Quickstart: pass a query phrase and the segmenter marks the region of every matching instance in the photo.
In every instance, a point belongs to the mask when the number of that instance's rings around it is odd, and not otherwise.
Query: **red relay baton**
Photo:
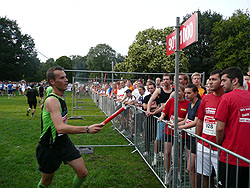
[[[117,111],[114,113],[109,117],[105,120],[103,122],[104,125],[108,123],[110,121],[117,116],[127,108],[123,107],[121,108]]]

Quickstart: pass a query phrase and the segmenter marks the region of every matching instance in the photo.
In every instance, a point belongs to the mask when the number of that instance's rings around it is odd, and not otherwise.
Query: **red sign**
[[[198,41],[198,17],[197,13],[195,13],[182,25],[180,27],[180,50],[188,46],[193,43]],[[175,52],[176,48],[176,31],[174,31],[174,32],[167,36],[167,55],[169,55]]]

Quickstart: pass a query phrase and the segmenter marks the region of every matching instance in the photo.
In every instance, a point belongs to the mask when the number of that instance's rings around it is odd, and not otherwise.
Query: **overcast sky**
[[[98,44],[105,43],[109,45],[118,53],[127,56],[128,48],[135,39],[137,32],[153,27],[157,29],[175,25],[176,17],[180,17],[181,21],[184,16],[198,10],[204,11],[211,10],[221,14],[226,17],[230,17],[235,10],[239,9],[246,10],[250,10],[250,0],[177,0],[173,1],[167,0],[0,0],[0,16],[8,18],[12,20],[16,20],[23,34],[29,34],[35,41],[36,49],[47,57],[56,59],[61,56],[79,55],[86,56],[90,48],[94,47]],[[41,55],[37,56],[43,61],[47,59]]]

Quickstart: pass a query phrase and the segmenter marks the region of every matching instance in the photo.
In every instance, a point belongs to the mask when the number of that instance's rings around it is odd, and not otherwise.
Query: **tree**
[[[66,70],[72,70],[72,62],[71,58],[70,58],[66,56],[62,56],[60,57],[57,59],[56,59],[55,63],[60,66]],[[68,80],[71,84],[72,81],[72,79],[73,73],[71,72],[67,72],[67,76]]]
[[[175,64],[174,55],[166,56],[166,36],[173,32],[173,28],[158,29],[151,28],[141,31],[136,35],[136,39],[133,43],[129,48],[128,55],[125,59],[125,61],[116,65],[115,69],[116,71],[139,72],[147,72],[151,73],[156,72],[174,72]],[[180,71],[184,71],[184,72],[188,70],[188,60],[186,56],[181,52],[180,61]],[[132,78],[134,75],[129,76]]]
[[[124,60],[123,56],[121,54],[117,54],[115,50],[112,49],[109,45],[105,44],[99,44],[95,47],[91,47],[87,55],[87,59],[86,63],[88,70],[105,71],[111,71],[112,69],[112,62],[115,64],[120,62]],[[91,77],[94,77],[98,74],[91,74]]]
[[[83,56],[72,56],[70,57],[72,61],[73,70],[84,70],[88,69],[86,67],[87,56],[81,57]],[[89,73],[75,72],[74,71],[73,76],[83,78],[87,78],[89,77]]]
[[[221,21],[216,24],[213,29],[213,43],[214,49],[213,54],[216,59],[216,63],[215,68],[224,69],[231,66],[236,66],[240,68],[245,72],[247,72],[250,60],[250,16],[249,11],[243,12],[241,10],[237,10],[228,20]]]
[[[198,42],[195,43],[183,49],[184,53],[188,56],[190,60],[189,63],[190,63],[189,72],[204,72],[208,73],[214,66],[216,63],[215,58],[212,54],[213,50],[214,51],[212,43],[213,43],[212,34],[212,30],[214,26],[216,23],[221,21],[223,16],[215,12],[212,13],[211,10],[209,10],[202,13],[199,11],[197,11],[198,15]],[[184,20],[183,22],[190,18],[192,14],[188,14],[183,18]]]
[[[4,18],[0,17],[0,68],[1,66],[0,73],[0,80],[12,80],[18,81],[22,79],[38,79],[35,77],[33,77],[38,69],[40,62],[37,57],[37,53],[35,49],[35,44],[33,39],[29,35],[25,34],[23,35],[20,30],[16,21],[12,21],[5,17]],[[32,80],[35,81],[37,80]]]
[[[46,80],[46,73],[48,69],[54,66],[60,66],[56,64],[53,58],[49,58],[51,59],[46,60],[46,62],[42,63],[40,63],[38,74],[38,75],[40,78],[40,80]]]

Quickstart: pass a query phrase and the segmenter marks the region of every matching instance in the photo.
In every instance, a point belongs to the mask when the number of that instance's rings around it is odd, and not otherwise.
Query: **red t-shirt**
[[[221,96],[215,96],[212,92],[211,94],[205,95],[202,100],[197,113],[198,115],[197,117],[201,120],[203,121],[202,130],[202,137],[212,142],[216,143],[216,128],[217,122],[214,117],[216,117],[215,116],[217,105]],[[210,146],[207,142],[203,142],[205,147],[210,148]],[[216,151],[217,149],[216,147],[212,146],[211,145],[211,149]],[[202,140],[198,141],[202,144]]]
[[[221,146],[244,157],[250,160],[250,142],[249,138],[250,134],[250,95],[249,91],[236,89],[232,91],[223,95],[218,105],[217,110],[215,117],[216,119],[221,121],[225,123],[225,128],[224,130],[225,136]],[[220,156],[219,160],[225,163],[227,162],[227,153],[221,150]],[[233,165],[237,165],[237,158],[229,154],[229,164]],[[239,159],[239,166],[249,167],[249,164]]]
[[[164,108],[163,111],[168,117],[168,122],[169,120],[174,118],[174,100],[176,99],[172,98],[167,102],[167,103]],[[179,101],[178,104],[178,117],[180,118],[184,118],[186,117],[189,101],[188,102],[185,98],[184,101]],[[165,131],[165,133],[169,135],[173,135],[173,131],[171,134],[171,129],[166,126]]]
[[[250,91],[250,82],[247,82],[248,88],[249,93]]]

